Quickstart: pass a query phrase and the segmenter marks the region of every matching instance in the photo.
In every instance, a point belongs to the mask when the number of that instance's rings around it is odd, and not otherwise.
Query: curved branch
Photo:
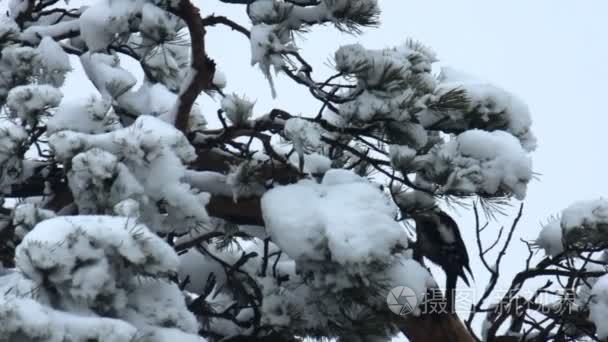
[[[186,135],[188,129],[190,112],[195,101],[199,94],[204,90],[208,90],[212,88],[212,82],[215,71],[215,64],[207,55],[205,49],[205,37],[206,31],[198,8],[192,4],[190,0],[181,0],[177,8],[170,9],[170,11],[185,21],[189,30],[191,41],[191,69],[186,81],[181,87],[178,98],[172,110],[175,118],[175,127]]]
[[[237,23],[231,20],[224,16],[219,16],[211,15],[203,19],[203,26],[214,26],[218,24],[221,24],[229,27],[233,30],[240,32],[248,38],[250,38],[250,31],[245,28]]]

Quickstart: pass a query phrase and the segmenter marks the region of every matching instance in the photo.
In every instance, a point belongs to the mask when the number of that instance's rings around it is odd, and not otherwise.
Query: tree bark
[[[413,316],[409,316],[403,319],[402,323],[398,324],[402,333],[408,338],[410,342],[471,342],[475,341],[461,320],[454,314],[449,314],[424,314],[418,317]]]

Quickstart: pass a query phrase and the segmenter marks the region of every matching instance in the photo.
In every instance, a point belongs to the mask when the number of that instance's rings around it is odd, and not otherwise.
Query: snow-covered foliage
[[[84,101],[80,100],[77,102],[62,101],[60,105],[46,122],[48,134],[52,134],[62,130],[68,130],[87,134],[101,133],[113,131],[122,127],[119,122],[119,118],[114,111],[109,100],[96,97],[91,97]]]
[[[253,108],[255,103],[252,102],[245,97],[241,97],[235,94],[224,96],[221,102],[221,106],[226,115],[234,125],[243,125],[250,119],[253,114]]]
[[[100,341],[128,341],[160,333],[167,328],[175,328],[184,333],[188,333],[193,340],[204,341],[196,335],[199,323],[186,306],[183,296],[176,285],[164,279],[178,271],[179,259],[174,250],[145,226],[132,219],[120,217],[79,215],[52,218],[41,221],[25,237],[16,250],[15,262],[20,272],[3,276],[8,289],[1,300],[0,315],[4,323],[0,329],[2,336],[12,340],[18,339],[58,341],[69,340],[96,339]],[[26,292],[24,288],[29,286],[30,290]]]
[[[535,242],[538,247],[543,249],[547,255],[556,256],[564,252],[564,248],[563,233],[560,219],[555,217],[551,217],[543,226]]]
[[[525,150],[530,151],[536,148],[536,139],[529,129],[532,122],[527,105],[521,101],[514,95],[493,85],[479,81],[472,77],[448,67],[444,67],[441,72],[440,81],[434,95],[436,97],[440,97],[454,90],[464,90],[469,101],[464,111],[452,111],[448,112],[450,119],[443,122],[440,126],[443,131],[458,131],[468,128],[479,128],[487,130],[502,129],[512,134],[520,140]]]
[[[439,184],[443,183],[444,191],[449,191],[469,193],[496,194],[506,193],[513,194],[516,198],[521,200],[525,198],[527,185],[532,178],[532,164],[530,158],[515,137],[504,131],[495,131],[491,132],[475,129],[460,134],[446,144],[438,147],[431,152],[433,158],[420,171],[431,180]],[[433,179],[438,176],[447,177],[445,181]]]
[[[343,266],[365,264],[376,262],[387,262],[390,258],[391,250],[398,246],[407,249],[407,240],[405,232],[395,220],[396,209],[390,206],[390,200],[380,190],[354,174],[335,176],[334,173],[347,171],[329,170],[320,185],[312,181],[305,180],[295,184],[276,188],[267,192],[262,199],[262,210],[265,216],[266,227],[274,242],[278,244],[287,255],[296,260],[330,260]],[[292,215],[281,215],[285,212],[292,212]]]
[[[71,131],[61,131],[50,136],[50,144],[57,159],[64,161],[71,160],[71,169],[68,174],[68,183],[75,196],[76,204],[82,213],[108,213],[120,202],[127,199],[135,199],[141,204],[142,219],[156,231],[177,231],[182,232],[206,222],[208,218],[205,208],[209,194],[199,192],[182,181],[186,171],[185,164],[195,159],[194,150],[182,133],[170,125],[156,118],[144,115],[139,117],[131,126],[103,134],[88,134]],[[161,208],[167,215],[160,212]],[[162,201],[162,207],[157,207]]]
[[[321,131],[318,126],[310,122],[300,118],[290,118],[285,124],[284,130],[287,138],[292,141],[295,150],[298,155],[303,156],[305,151],[315,151],[321,146]]]
[[[542,249],[549,255],[555,256],[563,252],[567,249],[582,249],[592,246],[606,246],[608,235],[608,200],[601,198],[593,200],[588,200],[576,202],[564,209],[558,217],[550,219],[544,226],[535,242]]]
[[[589,317],[595,324],[598,330],[597,334],[600,339],[604,339],[608,337],[608,326],[605,324],[608,313],[608,275],[604,275],[595,282],[592,289],[591,294],[590,313]]]
[[[52,218],[56,216],[53,211],[44,209],[32,203],[23,203],[16,206],[13,213],[12,223],[15,227],[16,233],[21,239],[36,226],[39,222]]]
[[[11,116],[20,118],[24,122],[31,126],[35,126],[41,115],[46,113],[48,109],[58,106],[62,98],[62,94],[57,88],[46,85],[28,85],[26,86],[19,86],[14,88],[9,92],[7,100],[7,107]]]
[[[411,39],[394,48],[372,50],[358,44],[336,47],[333,63],[337,73],[323,82],[300,53],[297,38],[314,26],[327,24],[352,35],[379,23],[379,0],[290,0],[223,1],[245,3],[250,23],[240,24],[197,8],[191,0],[99,0],[74,9],[69,2],[11,0],[0,27],[0,188],[7,200],[0,209],[0,316],[0,341],[220,341],[243,335],[290,341],[294,336],[338,338],[344,341],[391,337],[402,320],[386,309],[386,297],[391,288],[404,285],[413,291],[419,304],[438,286],[430,272],[414,256],[414,243],[403,222],[411,212],[428,210],[453,197],[524,198],[533,174],[530,155],[536,144],[527,107],[511,93],[444,67],[439,77],[432,72],[438,57],[431,49]],[[271,95],[279,96],[272,77],[289,77],[323,105],[318,113],[289,113],[279,109],[259,114],[248,94],[236,95],[220,70],[224,61],[205,45],[205,28],[227,26],[249,38],[250,60],[268,80]],[[559,233],[564,225],[602,231],[602,213],[584,206],[563,215]],[[68,73],[78,70],[96,90],[77,99],[63,88]],[[551,231],[552,256],[560,252],[562,237]],[[201,93],[215,98],[215,105],[201,106],[195,102]],[[141,81],[127,65],[139,62]],[[418,307],[411,314],[424,314]]]
[[[20,126],[10,121],[4,119],[0,121],[0,187],[4,187],[19,182],[29,175],[25,167],[27,162],[23,160],[25,150],[25,143],[28,136],[26,131]]]
[[[87,52],[80,57],[82,65],[88,77],[96,88],[98,89],[102,97],[111,99],[119,97],[135,85],[136,81],[135,77],[128,71],[124,69],[120,66],[120,61],[118,55],[112,55],[101,53],[95,53]]]
[[[260,0],[252,3],[248,8],[248,14],[254,25],[251,29],[251,46],[252,56],[251,61],[252,65],[258,65],[269,81],[273,97],[276,96],[276,90],[270,73],[271,67],[276,72],[281,71],[285,64],[283,54],[296,50],[293,33],[304,29],[308,26],[315,24],[333,23],[338,29],[356,31],[359,25],[374,25],[377,21],[377,17],[379,13],[378,5],[376,0],[358,0],[354,1],[338,0],[323,0],[311,6],[299,6],[289,2],[270,0]]]

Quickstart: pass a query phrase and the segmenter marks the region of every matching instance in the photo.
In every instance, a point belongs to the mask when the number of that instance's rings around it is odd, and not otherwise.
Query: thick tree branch
[[[206,31],[201,18],[199,9],[189,0],[182,0],[177,8],[170,9],[171,12],[181,18],[186,22],[190,34],[191,42],[191,69],[187,80],[182,86],[176,103],[173,109],[175,112],[175,127],[184,133],[187,133],[189,122],[189,117],[191,109],[196,99],[201,92],[212,88],[212,82],[215,71],[215,64],[207,55],[205,49],[205,37]]]
[[[407,318],[399,325],[402,332],[411,342],[473,342],[474,340],[468,332],[465,326],[455,314],[424,314],[419,317],[412,316]]]

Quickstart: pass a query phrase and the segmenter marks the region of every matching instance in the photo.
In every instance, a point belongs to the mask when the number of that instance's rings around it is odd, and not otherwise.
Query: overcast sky
[[[518,95],[529,105],[534,121],[533,129],[538,138],[539,147],[533,155],[535,171],[541,173],[540,179],[530,184],[524,217],[516,241],[509,255],[506,277],[520,268],[525,257],[523,245],[517,241],[518,237],[534,238],[542,222],[574,201],[595,198],[608,194],[608,183],[605,176],[608,164],[602,150],[608,130],[606,111],[608,68],[607,23],[608,2],[604,0],[511,0],[507,1],[469,0],[450,1],[442,0],[380,0],[382,12],[380,29],[367,29],[362,36],[355,37],[341,34],[331,27],[316,28],[297,41],[303,55],[314,65],[319,80],[328,73],[327,63],[339,45],[357,42],[371,48],[382,48],[400,44],[410,37],[424,42],[437,52],[442,65],[448,65],[487,80]],[[209,28],[207,51],[227,76],[229,92],[235,91],[257,100],[256,111],[261,114],[274,107],[285,109],[295,114],[315,113],[320,106],[304,89],[283,76],[277,76],[278,98],[273,102],[265,80],[257,69],[250,66],[249,43],[244,37],[223,27]],[[250,26],[243,5],[224,5],[216,0],[198,0],[202,15],[217,14],[227,15],[246,27]],[[469,249],[474,270],[481,270],[475,256],[474,234],[470,212],[462,211],[457,218],[466,241],[471,243]],[[94,90],[76,70],[68,79],[65,96],[89,96]],[[202,99],[203,112],[213,116],[218,107],[217,103]],[[475,278],[480,289],[485,286],[486,274],[475,272]],[[132,70],[137,73],[137,66],[132,63]],[[492,225],[496,229],[501,222]]]

